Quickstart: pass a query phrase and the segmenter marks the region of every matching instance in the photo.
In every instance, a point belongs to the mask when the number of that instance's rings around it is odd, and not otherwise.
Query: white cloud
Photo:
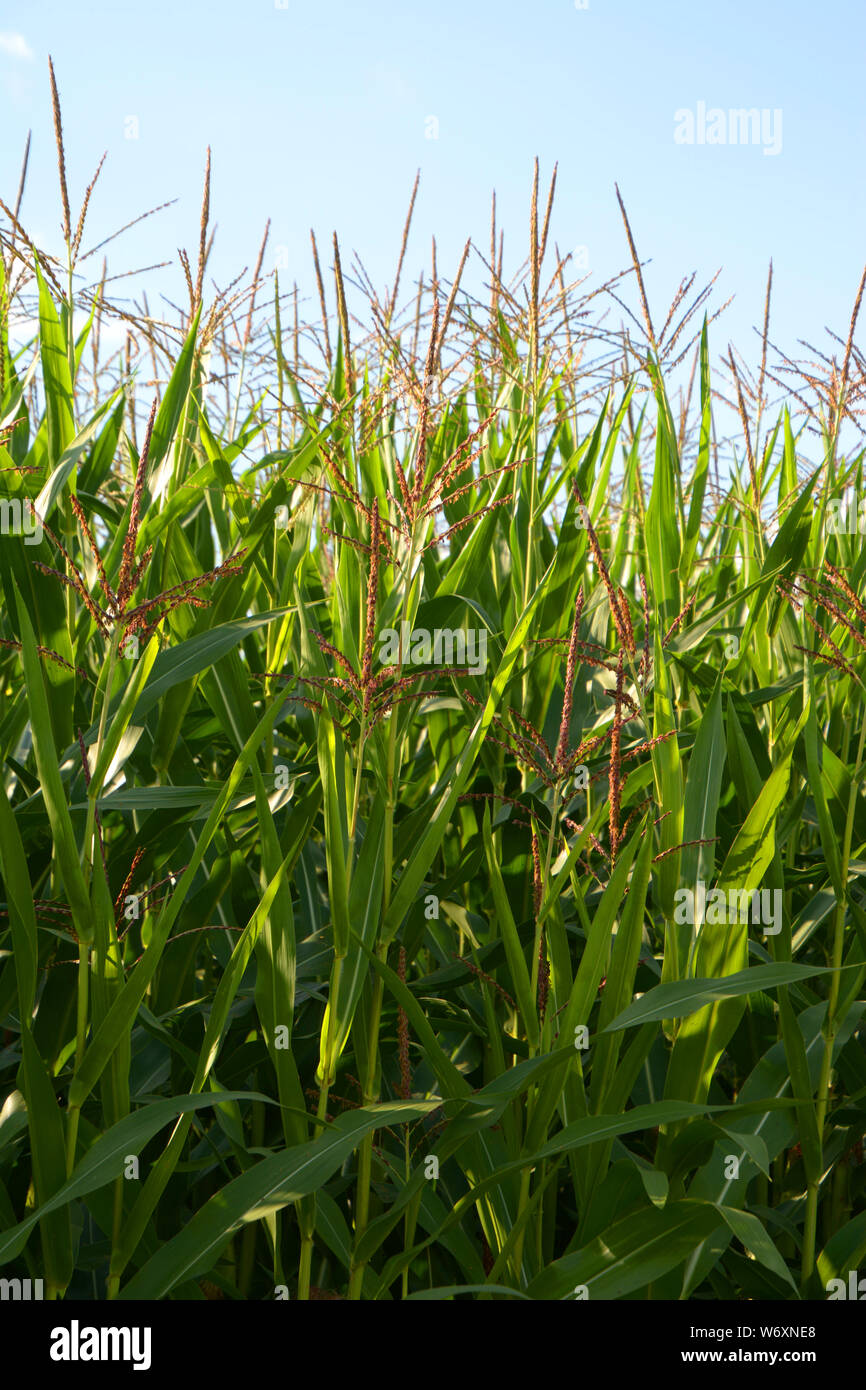
[[[0,53],[18,59],[28,60],[34,57],[33,51],[22,34],[13,32],[0,32]]]

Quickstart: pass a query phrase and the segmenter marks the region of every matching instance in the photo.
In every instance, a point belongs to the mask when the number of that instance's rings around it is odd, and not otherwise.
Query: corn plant
[[[866,1261],[864,1107],[866,552],[859,540],[866,475],[858,422],[865,367],[855,341],[862,281],[840,361],[768,363],[770,282],[757,368],[732,353],[711,369],[708,293],[683,282],[659,333],[622,198],[629,269],[597,292],[575,282],[549,238],[555,176],[545,205],[534,170],[527,259],[508,282],[493,208],[485,303],[460,290],[469,247],[449,285],[435,263],[405,307],[398,296],[417,182],[392,287],[380,296],[358,268],[370,315],[361,323],[334,237],[333,287],[312,237],[321,318],[300,324],[297,287],[263,292],[266,231],[251,282],[208,296],[210,157],[196,258],[180,254],[189,303],[172,323],[109,301],[107,276],[81,284],[90,185],[73,228],[53,70],[66,263],[37,248],[5,201],[0,309],[0,687],[0,1260],[8,1277],[42,1277],[48,1298],[816,1299]],[[594,309],[634,292],[637,306],[616,333]],[[123,322],[127,347],[107,356],[99,336]],[[716,422],[734,411],[732,454],[720,449]]]

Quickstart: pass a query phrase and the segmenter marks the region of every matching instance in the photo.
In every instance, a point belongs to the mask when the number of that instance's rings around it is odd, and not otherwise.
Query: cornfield
[[[252,276],[221,290],[209,285],[210,157],[196,250],[179,255],[189,301],[167,318],[112,294],[107,265],[89,282],[88,186],[77,221],[67,192],[60,104],[51,71],[66,257],[38,249],[23,225],[22,191],[0,204],[0,530],[0,1029],[0,1257],[4,1277],[42,1279],[47,1299],[812,1300],[866,1264],[866,998],[866,706],[866,477],[859,422],[866,378],[855,336],[863,282],[847,329],[809,364],[770,354],[771,271],[757,363],[729,351],[711,368],[712,290],[683,281],[660,330],[622,198],[625,272],[601,288],[577,278],[549,237],[554,192],[532,179],[528,245],[509,280],[495,211],[479,248],[484,296],[463,289],[470,244],[450,281],[436,260],[400,298],[415,190],[388,292],[311,241],[320,306],[303,320],[297,285],[265,269],[267,229]]]

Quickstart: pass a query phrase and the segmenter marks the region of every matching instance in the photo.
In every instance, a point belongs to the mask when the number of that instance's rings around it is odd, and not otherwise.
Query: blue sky
[[[47,53],[53,54],[63,107],[71,197],[76,203],[103,150],[109,151],[88,224],[91,242],[155,203],[178,197],[176,205],[117,242],[109,252],[112,273],[175,257],[177,245],[196,246],[204,148],[213,149],[212,215],[219,224],[211,270],[220,284],[254,261],[265,219],[272,217],[269,264],[278,253],[289,265],[280,277],[313,292],[308,229],[314,226],[329,264],[330,232],[339,231],[345,265],[357,250],[378,287],[391,280],[412,181],[420,166],[421,183],[403,287],[429,259],[430,236],[436,234],[442,275],[452,275],[467,235],[487,249],[491,189],[496,189],[508,267],[515,269],[526,252],[532,160],[539,155],[544,180],[559,160],[558,196],[551,234],[562,250],[585,246],[594,281],[625,267],[628,255],[613,188],[618,182],[632,222],[655,316],[662,321],[681,276],[695,270],[701,283],[723,268],[715,302],[737,295],[710,339],[715,360],[731,339],[750,360],[759,356],[753,328],[760,323],[768,261],[774,257],[773,337],[792,352],[801,337],[824,347],[826,324],[844,336],[866,253],[866,195],[859,168],[866,135],[862,81],[863,11],[859,0],[726,0],[589,0],[587,9],[570,0],[460,0],[303,3],[295,0],[95,0],[1,0],[0,11],[0,196],[14,200],[23,141],[32,126],[34,144],[22,219],[37,242],[59,249],[59,202],[48,93]],[[763,144],[677,144],[674,113],[697,110],[780,110],[781,150],[765,155]],[[137,287],[180,289],[174,272],[128,282]],[[467,279],[478,286],[483,272],[476,261]]]

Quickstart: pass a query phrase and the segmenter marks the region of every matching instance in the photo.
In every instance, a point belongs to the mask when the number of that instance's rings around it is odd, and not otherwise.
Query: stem
[[[364,1079],[362,1099],[364,1106],[376,1102],[376,1075],[378,1056],[378,1042],[384,989],[382,977],[377,974],[373,984],[373,996],[370,1016],[369,1049],[366,1074]],[[356,1246],[368,1223],[372,1166],[373,1132],[364,1136],[359,1149],[359,1154],[356,1196],[355,1242]],[[353,1259],[350,1275],[348,1294],[350,1300],[360,1299],[366,1261],[356,1263]],[[379,944],[377,954],[382,960],[388,951]]]
[[[530,489],[525,560],[523,601],[522,607],[525,611],[534,587],[535,573],[535,539],[538,479],[538,423],[537,341],[532,350],[532,416],[530,456]],[[522,679],[522,692],[521,707],[524,713],[528,713],[531,680],[528,668]]]
[[[559,814],[561,803],[561,784],[557,783],[554,796],[551,824],[548,838],[545,861],[542,877],[542,899],[546,894],[549,884],[554,842],[557,838]],[[539,960],[541,933],[541,927],[536,921],[531,976],[531,998],[537,1001],[538,995]],[[530,1041],[529,1048],[529,1057],[535,1056],[535,1049]]]
[[[120,629],[115,627],[110,644],[107,676],[103,695],[94,761],[94,768],[98,764],[104,740],[114,672],[121,635]],[[88,790],[88,805],[83,850],[83,870],[85,881],[88,885],[96,855],[94,841],[95,835],[96,803],[101,786],[92,780]]]
[[[395,789],[399,782],[399,758],[397,744],[397,712],[392,709],[389,724],[387,767],[387,795],[385,812],[382,921],[386,916],[390,902],[393,867],[393,829],[396,798]],[[365,1105],[375,1103],[377,1098],[375,1081],[378,1061],[379,1035],[384,987],[382,977],[377,974],[373,986],[368,1039],[369,1045],[366,1075],[362,1083],[363,1089],[362,1100]],[[356,1194],[355,1249],[367,1225],[372,1167],[373,1132],[369,1132],[360,1142]],[[348,1297],[354,1300],[360,1299],[364,1272],[366,1262],[355,1263],[353,1258],[350,1274]],[[402,676],[403,666],[402,640],[408,605],[408,596],[404,587],[399,630],[400,636],[398,678]],[[410,584],[416,544],[413,536],[407,568]],[[377,955],[384,961],[389,946],[380,938],[376,948]]]
[[[364,710],[361,715],[359,740],[356,764],[356,770],[351,823],[350,830],[350,847],[349,860],[347,868],[347,881],[350,881],[354,855],[354,846],[359,808],[360,792],[362,777],[364,748],[366,739],[366,711]]]
[[[76,1037],[75,1072],[79,1069],[84,1054],[88,1021],[89,978],[90,970],[90,947],[79,941]],[[80,1107],[69,1107],[67,1115],[67,1176],[71,1176],[74,1166],[80,1111]]]
[[[333,977],[328,1003],[328,1023],[325,1048],[326,1072],[320,1091],[317,1112],[318,1124],[315,1131],[316,1136],[323,1128],[327,1113],[327,1104],[331,1080],[331,1062],[336,1014],[339,1002],[339,991],[343,957],[335,957]],[[366,713],[362,712],[361,726],[353,798],[353,808],[346,874],[346,888],[347,900],[350,888],[354,858],[354,846],[358,815],[364,744],[366,737]]]
[[[72,256],[71,245],[67,242],[67,268],[68,302],[67,351],[71,390],[70,397],[70,408],[74,427],[75,421],[75,349],[74,326],[74,297]]]
[[[112,1249],[116,1249],[120,1242],[123,1220],[123,1189],[124,1177],[120,1176],[115,1181],[112,1232]]]
[[[323,1129],[327,1114],[327,1104],[331,1082],[330,1069],[330,1061],[334,1035],[335,1023],[343,961],[343,957],[335,957],[333,976],[328,1004],[328,1022],[326,1040],[326,1053],[327,1067],[320,1090],[317,1111],[316,1136]]]
[[[520,1284],[525,1227],[530,1199],[531,1172],[528,1168],[522,1171],[517,1217],[518,1233],[514,1243],[513,1268],[518,1288]],[[551,822],[542,877],[542,900],[549,886],[553,846],[556,837],[561,797],[561,786],[558,782],[555,791]],[[538,996],[539,962],[541,927],[536,921],[531,980],[531,1000],[536,1003]],[[527,1092],[526,1103],[527,1112],[526,1127],[528,1131],[535,1105],[536,1087],[530,1086]],[[535,1055],[536,1049],[530,1041],[528,1045],[530,1058]]]
[[[816,1111],[819,1142],[822,1158],[817,1177],[808,1187],[801,1265],[801,1291],[805,1292],[806,1287],[814,1272],[817,1229],[817,1217],[823,1162],[824,1130],[829,1101],[833,1053],[838,1026],[837,1012],[840,994],[846,908],[845,895],[847,887],[857,792],[857,779],[852,775],[841,859],[841,899],[837,901],[834,919],[832,969],[827,1016],[824,1049],[818,1086]],[[862,762],[866,735],[866,718],[861,723],[856,765],[859,769]]]
[[[551,1164],[546,1172],[542,1172],[535,1192],[527,1204],[522,1217],[518,1217],[505,1239],[492,1267],[487,1276],[487,1283],[494,1284],[501,1278],[509,1259],[514,1259],[519,1244],[521,1250],[526,1224],[532,1211],[543,1205],[544,1198],[557,1174],[565,1156],[560,1154]],[[487,1297],[481,1294],[482,1299]]]
[[[523,1259],[523,1250],[530,1197],[531,1170],[527,1167],[521,1172],[521,1183],[516,1224],[517,1230],[511,1262],[513,1275],[517,1287],[521,1287],[521,1282]]]
[[[407,1209],[404,1221],[404,1249],[411,1249],[414,1243],[418,1212],[422,1195],[418,1193]],[[410,1154],[410,1127],[407,1123],[404,1127],[404,1171],[405,1183],[409,1182],[411,1169]],[[401,1287],[402,1298],[406,1299],[409,1292],[409,1267],[407,1266],[402,1272]]]
[[[297,1297],[299,1301],[308,1301],[310,1296],[311,1268],[314,1241],[312,1236],[302,1235],[299,1264],[298,1281],[298,1292]]]

